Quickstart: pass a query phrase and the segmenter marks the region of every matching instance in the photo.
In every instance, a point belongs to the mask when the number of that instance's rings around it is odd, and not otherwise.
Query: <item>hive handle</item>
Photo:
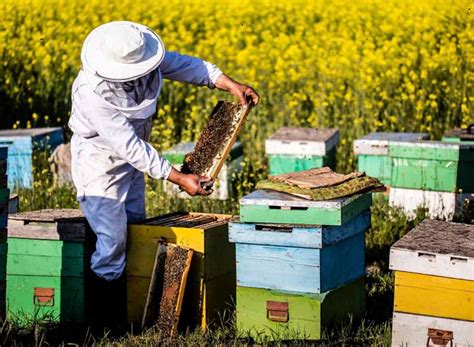
[[[442,346],[446,346],[449,342],[451,347],[453,346],[453,332],[451,331],[442,330],[438,329],[428,328],[428,330],[427,347],[431,346],[430,345],[430,341],[432,341],[434,345]]]

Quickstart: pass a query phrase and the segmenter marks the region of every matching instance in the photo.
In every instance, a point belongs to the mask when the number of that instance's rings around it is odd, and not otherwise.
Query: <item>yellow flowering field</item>
[[[252,114],[241,137],[244,143],[251,175],[266,171],[263,150],[264,139],[282,125],[322,127],[331,126],[340,128],[342,139],[338,156],[340,169],[345,170],[354,166],[350,151],[353,139],[372,131],[428,131],[437,139],[446,128],[468,124],[473,121],[474,53],[473,4],[467,0],[412,0],[389,1],[363,0],[305,1],[259,0],[220,1],[136,0],[107,1],[99,0],[1,0],[0,5],[0,122],[3,127],[66,124],[70,102],[70,86],[80,66],[80,51],[83,40],[92,28],[110,20],[132,20],[148,25],[161,35],[168,49],[197,56],[215,63],[228,74],[255,87],[262,97],[262,102]],[[160,149],[166,149],[180,140],[195,139],[216,101],[228,95],[169,81],[160,100],[153,140]]]

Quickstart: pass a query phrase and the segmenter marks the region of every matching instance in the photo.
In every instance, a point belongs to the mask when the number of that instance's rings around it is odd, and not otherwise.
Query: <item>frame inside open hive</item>
[[[144,223],[145,225],[162,226],[185,228],[199,228],[206,229],[211,227],[218,226],[224,224],[228,222],[230,218],[223,218],[220,216],[210,214],[206,214],[177,212],[155,218],[149,220]]]
[[[205,128],[201,134],[193,152],[187,154],[180,172],[187,173],[192,173],[209,177],[215,181],[238,136],[251,108],[251,104],[244,106],[234,103],[219,101],[213,110]]]

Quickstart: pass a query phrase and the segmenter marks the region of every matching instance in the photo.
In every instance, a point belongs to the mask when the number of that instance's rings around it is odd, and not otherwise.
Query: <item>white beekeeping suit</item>
[[[113,22],[105,24],[91,32],[85,42],[81,56],[83,65],[72,87],[72,110],[69,125],[74,134],[71,141],[73,181],[77,189],[77,198],[86,217],[97,236],[96,251],[92,256],[91,267],[97,276],[109,281],[120,277],[125,267],[127,222],[145,219],[144,172],[156,179],[167,179],[171,169],[170,163],[159,155],[147,141],[151,131],[151,117],[155,113],[163,79],[175,80],[213,88],[217,79],[222,73],[216,66],[196,58],[165,51],[160,39],[151,29],[131,22]]]

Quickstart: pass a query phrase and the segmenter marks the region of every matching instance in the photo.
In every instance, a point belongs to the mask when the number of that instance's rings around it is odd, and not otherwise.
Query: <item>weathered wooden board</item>
[[[447,222],[432,220],[425,220],[393,245],[390,251],[390,269],[394,270],[438,276],[469,280],[474,281],[474,225]]]
[[[37,211],[19,213],[10,215],[8,225],[10,237],[20,238],[53,240],[76,241],[85,241],[88,226],[87,222],[80,209],[46,209]]]
[[[239,286],[298,292],[303,293],[321,293],[335,288],[365,275],[365,257],[364,232],[359,232],[358,234],[332,245],[320,249],[248,244],[236,243],[237,281]]]
[[[324,156],[339,143],[339,133],[338,129],[330,128],[323,129],[307,128],[294,128],[284,127],[279,129],[276,133],[266,140],[265,145],[266,154],[299,155],[307,155]]]
[[[430,141],[420,142],[421,143],[395,142],[391,142],[389,146],[390,157],[392,157],[392,186],[400,188],[421,189],[437,191],[456,192],[461,189],[463,193],[474,192],[474,180],[472,180],[472,174],[474,167],[474,144],[451,143]]]
[[[84,280],[80,277],[58,277],[36,276],[14,275],[7,275],[7,288],[6,292],[7,310],[7,317],[12,320],[18,320],[25,323],[28,320],[52,322],[84,322]]]
[[[231,242],[251,244],[258,244],[280,246],[312,248],[320,248],[337,243],[358,233],[363,232],[369,228],[371,224],[370,219],[370,211],[368,210],[341,226],[325,226],[305,225],[283,224],[265,224],[243,223],[236,218],[229,225],[229,239]]]
[[[31,188],[33,183],[32,164],[32,154],[34,151],[45,150],[51,151],[60,144],[64,142],[63,132],[63,128],[36,128],[32,129],[0,130],[0,147],[8,146],[8,170],[9,188],[13,189],[20,187]]]
[[[452,332],[453,336],[452,342],[454,347],[470,347],[474,346],[474,322],[442,318],[394,312],[392,327],[392,347],[407,346],[426,346],[428,339],[428,329],[434,329]],[[429,341],[429,345],[434,346],[441,346],[434,344],[434,341]],[[447,346],[451,346],[448,342]]]
[[[427,275],[396,271],[395,274],[395,289],[394,310],[399,312],[455,319],[471,321],[474,321],[474,281]]]
[[[372,202],[370,194],[357,195],[345,198],[323,201],[311,201],[293,196],[288,194],[271,191],[257,190],[240,199],[240,221],[247,223],[270,223],[293,224],[324,225],[341,225],[356,217],[361,213],[369,208]]]
[[[144,304],[150,281],[153,265],[150,259],[154,259],[156,252],[156,243],[161,240],[180,246],[192,249],[194,253],[190,271],[188,277],[190,281],[198,281],[202,278],[205,282],[230,273],[235,274],[235,246],[228,241],[228,222],[233,216],[199,213],[175,213],[149,219],[141,224],[129,225],[128,234],[127,262],[128,312],[130,322],[141,322]],[[199,296],[199,287],[198,292],[189,296]],[[183,305],[183,310],[186,303],[186,299]]]
[[[469,206],[474,203],[474,193],[458,193],[431,191],[415,189],[397,188],[391,187],[389,194],[389,202],[391,206],[400,208],[410,217],[415,217],[417,209],[421,208],[425,209],[428,217],[450,221],[455,217],[464,215],[469,212]]]
[[[322,330],[334,324],[339,324],[349,319],[351,315],[355,318],[362,316],[365,309],[365,295],[364,278],[325,293],[309,295],[237,286],[237,330],[240,337],[253,337],[257,343],[263,338],[278,340],[292,340],[296,339],[315,340],[320,339]]]
[[[443,137],[442,141],[453,142],[463,142],[467,141],[474,142],[474,124],[472,124],[465,128],[455,128],[448,131],[443,135]]]
[[[386,132],[373,132],[361,138],[354,141],[354,154],[357,155],[384,156],[388,155],[388,146],[391,141],[402,142],[416,142],[429,139],[429,135],[426,133],[408,133]]]

